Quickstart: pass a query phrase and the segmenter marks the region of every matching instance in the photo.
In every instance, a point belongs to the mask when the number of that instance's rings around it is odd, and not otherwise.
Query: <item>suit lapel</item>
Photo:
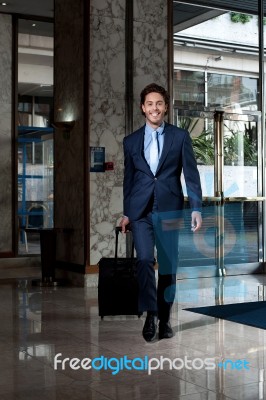
[[[166,123],[165,125],[164,134],[164,141],[162,153],[160,158],[158,166],[157,171],[158,172],[162,165],[172,145],[173,139],[174,139],[174,135],[173,131],[170,126]]]
[[[141,129],[140,127],[140,131],[138,143],[138,152],[141,158],[142,157],[143,157],[145,161],[144,153],[144,149],[143,151],[144,145],[144,140],[145,128],[145,124]]]
[[[146,173],[153,176],[153,173],[152,173],[148,164],[145,158],[144,151],[144,142],[145,128],[145,124],[140,130],[139,140],[138,147],[138,153],[140,158],[143,162],[143,168]]]

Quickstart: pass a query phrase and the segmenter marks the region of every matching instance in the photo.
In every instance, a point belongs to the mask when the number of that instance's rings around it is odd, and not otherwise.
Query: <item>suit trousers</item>
[[[162,321],[168,321],[170,317],[170,311],[175,298],[176,288],[176,275],[178,263],[178,253],[179,219],[177,214],[181,212],[160,213],[155,211],[149,212],[146,216],[136,221],[130,222],[137,256],[137,276],[139,287],[139,312],[149,311],[158,313],[158,318]],[[154,271],[155,260],[154,255],[155,245],[157,250],[158,272],[158,284],[156,287],[155,269]]]

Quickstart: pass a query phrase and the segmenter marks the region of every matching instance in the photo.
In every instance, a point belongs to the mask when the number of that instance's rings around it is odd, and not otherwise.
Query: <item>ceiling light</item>
[[[35,27],[36,25],[36,23],[32,23],[32,26]]]
[[[2,2],[1,5],[3,6],[7,6],[7,3],[6,2]]]

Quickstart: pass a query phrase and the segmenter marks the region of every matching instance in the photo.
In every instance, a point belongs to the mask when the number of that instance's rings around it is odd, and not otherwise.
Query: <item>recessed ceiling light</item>
[[[32,26],[35,27],[36,25],[36,23],[32,23]]]
[[[7,6],[7,3],[6,2],[2,2],[1,5],[3,6]]]

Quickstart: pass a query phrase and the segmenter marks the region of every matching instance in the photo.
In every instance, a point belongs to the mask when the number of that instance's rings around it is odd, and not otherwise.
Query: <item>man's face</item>
[[[143,105],[142,103],[142,109],[145,114],[146,120],[146,121],[151,127],[155,129],[159,127],[162,123],[164,119],[165,114],[167,110],[167,106],[162,95],[158,93],[154,92],[153,92],[146,95],[145,100]]]

